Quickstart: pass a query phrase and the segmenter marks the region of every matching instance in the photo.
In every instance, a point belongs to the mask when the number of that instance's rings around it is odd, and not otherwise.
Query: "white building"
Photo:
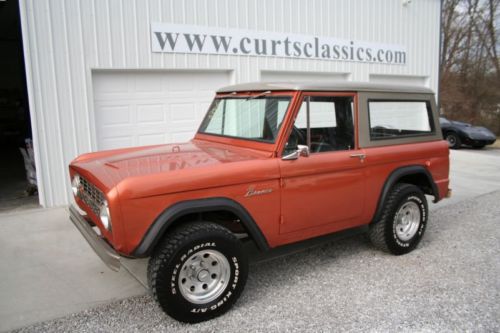
[[[66,205],[71,199],[67,165],[76,156],[86,152],[119,147],[185,141],[193,136],[217,88],[228,84],[261,80],[339,80],[385,82],[422,85],[437,91],[438,81],[440,0],[188,0],[20,0],[19,7],[22,31],[30,112],[37,166],[40,202],[44,206]]]

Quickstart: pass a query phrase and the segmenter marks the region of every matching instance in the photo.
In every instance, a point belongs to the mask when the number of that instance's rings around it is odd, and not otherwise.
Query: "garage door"
[[[182,72],[141,72],[133,71],[117,72],[105,71],[93,73],[94,100],[95,110],[95,125],[97,136],[97,145],[99,150],[146,145],[187,141],[193,137],[215,93],[218,88],[229,84],[229,72],[198,71]]]

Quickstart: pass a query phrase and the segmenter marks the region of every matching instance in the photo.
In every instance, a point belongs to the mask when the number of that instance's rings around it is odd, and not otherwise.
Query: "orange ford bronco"
[[[434,203],[449,195],[449,154],[447,141],[443,141],[433,93],[427,88],[345,83],[249,83],[219,89],[194,139],[186,143],[129,148],[85,154],[75,159],[69,167],[76,205],[70,208],[71,219],[104,262],[113,269],[119,270],[121,256],[132,258],[149,257],[148,278],[151,291],[163,310],[175,319],[185,322],[199,322],[222,314],[232,306],[244,288],[248,272],[248,261],[241,242],[251,239],[261,251],[338,231],[364,226],[375,246],[396,255],[408,253],[415,248],[423,236],[430,215],[425,195],[433,196]]]

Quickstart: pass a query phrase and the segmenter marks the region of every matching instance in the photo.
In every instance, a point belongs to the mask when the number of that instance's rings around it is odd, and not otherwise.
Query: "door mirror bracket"
[[[310,155],[310,151],[308,146],[304,145],[297,145],[297,150],[289,154],[282,157],[282,160],[295,160],[299,158],[300,156],[304,157],[308,157]]]

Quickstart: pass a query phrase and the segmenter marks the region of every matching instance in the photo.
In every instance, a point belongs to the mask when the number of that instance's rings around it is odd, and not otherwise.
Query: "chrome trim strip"
[[[111,269],[115,271],[119,271],[121,265],[120,262],[120,255],[101,237],[94,231],[90,225],[85,219],[78,211],[74,205],[70,205],[69,209],[70,215],[70,219],[87,241],[92,248],[105,264]]]

